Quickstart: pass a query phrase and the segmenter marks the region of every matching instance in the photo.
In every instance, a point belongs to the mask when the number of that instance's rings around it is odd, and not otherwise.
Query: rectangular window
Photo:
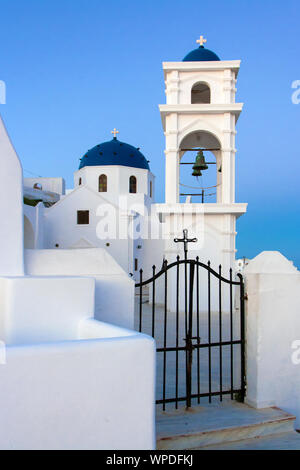
[[[139,259],[135,258],[134,263],[134,268],[136,272],[138,269],[138,260]]]
[[[89,224],[89,211],[87,210],[81,210],[77,211],[77,224]]]

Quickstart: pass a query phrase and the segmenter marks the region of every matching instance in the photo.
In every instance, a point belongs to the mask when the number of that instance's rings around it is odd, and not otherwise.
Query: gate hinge
[[[243,300],[248,300],[248,295],[246,292],[244,296],[243,295]]]

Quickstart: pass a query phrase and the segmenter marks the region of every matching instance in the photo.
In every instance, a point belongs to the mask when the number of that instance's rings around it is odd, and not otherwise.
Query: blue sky
[[[5,81],[7,88],[7,103],[0,106],[0,111],[28,176],[32,173],[43,176],[65,176],[68,186],[72,185],[73,171],[78,167],[79,159],[86,150],[101,142],[111,138],[110,130],[116,127],[120,130],[120,139],[140,147],[145,156],[151,161],[151,169],[157,176],[157,201],[163,200],[164,172],[164,138],[157,104],[165,102],[162,61],[179,61],[196,45],[195,41],[201,33],[208,39],[207,46],[225,60],[242,59],[238,82],[237,101],[246,103],[237,128],[237,202],[249,202],[248,213],[238,221],[237,255],[253,257],[263,250],[279,250],[300,268],[300,217],[299,204],[300,156],[299,142],[300,130],[300,105],[291,104],[292,82],[300,79],[299,0],[235,0],[220,0],[205,2],[190,0],[156,0],[152,1],[122,0],[109,1],[105,0],[0,0],[0,80]]]

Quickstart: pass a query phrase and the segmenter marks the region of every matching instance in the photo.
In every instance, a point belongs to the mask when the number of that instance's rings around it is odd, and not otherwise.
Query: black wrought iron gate
[[[157,273],[154,265],[152,277],[146,280],[143,279],[143,270],[140,270],[140,279],[136,286],[138,293],[138,330],[152,335],[157,341],[157,352],[161,373],[161,389],[156,404],[162,404],[164,411],[167,403],[174,403],[177,409],[179,402],[186,402],[186,406],[190,407],[193,401],[198,403],[205,398],[211,403],[214,396],[221,401],[226,394],[232,399],[236,398],[243,402],[245,391],[245,324],[244,301],[244,284],[242,275],[238,273],[235,280],[231,268],[228,277],[223,276],[221,264],[217,273],[209,263],[205,264],[198,259],[188,259],[186,243],[184,259],[177,258],[173,263],[164,262],[161,270]],[[169,312],[168,305],[170,283],[167,278],[172,272],[173,284],[172,295],[174,296],[175,312]],[[144,303],[145,286],[149,287],[149,303]],[[174,383],[171,387],[168,370],[172,366]],[[224,289],[227,289],[226,306],[227,311],[223,312]],[[160,294],[160,305],[157,304],[157,288],[159,284]],[[183,285],[182,291],[184,299],[180,301],[180,292]],[[180,352],[184,355],[184,359],[179,360]],[[207,305],[203,311],[203,301]],[[237,298],[239,305],[234,305]],[[168,358],[171,354],[172,356],[168,364]],[[204,299],[204,288],[206,293]]]

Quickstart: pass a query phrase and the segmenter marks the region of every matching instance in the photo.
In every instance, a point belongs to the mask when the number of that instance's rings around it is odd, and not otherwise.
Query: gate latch
[[[195,336],[190,339],[194,340],[192,339],[197,340],[197,344],[199,345],[201,341],[201,337],[199,336]]]
[[[192,343],[192,340],[197,340],[197,345],[200,345],[201,341],[201,337],[199,336],[195,336],[190,338],[191,342]],[[187,338],[183,338],[183,339],[186,343],[188,340]],[[191,345],[193,350],[194,348],[195,350],[195,346],[192,344]]]

